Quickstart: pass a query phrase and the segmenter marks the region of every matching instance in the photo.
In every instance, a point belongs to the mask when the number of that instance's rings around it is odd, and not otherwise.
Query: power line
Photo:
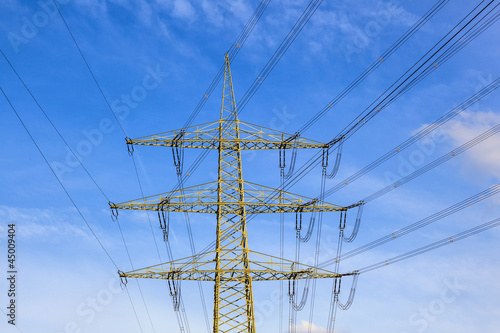
[[[46,158],[44,154],[32,135],[26,126],[24,122],[12,104],[10,100],[7,96],[3,89],[0,86],[0,89],[18,119],[41,155],[47,165],[48,166],[58,182],[84,222],[95,238],[109,259],[118,271],[118,266],[112,258],[88,222],[63,184]],[[129,293],[128,289],[126,289],[133,311],[141,332],[143,332],[142,326],[140,322],[134,305]]]
[[[281,59],[298,35],[309,21],[312,16],[316,11],[322,1],[315,0],[311,0],[301,15],[295,23],[292,28],[263,68],[254,81],[237,104],[238,115],[239,115],[249,101],[254,95]],[[195,172],[204,159],[208,156],[209,152],[208,150],[203,150],[192,164],[182,178],[182,182],[185,183],[190,176]],[[179,183],[171,190],[174,191],[179,189]]]
[[[497,89],[500,85],[500,77],[473,95],[433,122],[423,128],[406,140],[400,143],[372,162],[326,191],[325,194],[325,198],[335,193],[341,189],[351,184],[364,175],[382,164],[386,161],[400,153],[447,122],[459,114]]]
[[[479,5],[474,8],[437,43],[409,69],[378,98],[336,136],[331,142],[330,150],[336,149],[341,141],[345,141],[383,109],[387,107],[398,98],[408,91],[413,86],[420,81],[415,79],[426,77],[438,67],[434,65],[435,59],[443,59],[440,64],[450,59],[455,54],[497,21],[499,17],[498,13],[496,14],[483,25],[474,31],[473,30],[476,25],[486,19],[491,12],[499,5],[497,4],[489,12],[478,19],[479,15],[484,12],[486,8],[494,2],[493,0],[481,9]],[[280,190],[285,190],[291,187],[300,180],[317,165],[321,162],[323,156],[322,152],[318,152],[305,163],[295,173]],[[269,194],[269,200],[273,200],[279,195],[279,191]],[[215,244],[211,243],[201,252],[204,253],[213,248]],[[460,34],[468,25],[474,25],[461,35]],[[247,217],[247,223],[256,216],[254,215]],[[464,36],[473,36],[464,42],[463,41]],[[455,41],[446,49],[443,48],[453,41]],[[448,54],[449,56],[442,58],[442,54]],[[479,20],[475,24],[471,24],[477,19]],[[461,24],[468,19],[464,25]],[[408,85],[403,85],[409,81]],[[451,35],[449,39],[445,38]],[[426,68],[423,66],[429,64]]]
[[[483,28],[479,33],[475,32],[471,32],[474,27],[485,19],[498,5],[494,6],[490,12],[476,20],[495,0],[491,0],[488,4],[476,12],[480,5],[477,6],[424,55],[395,82],[388,88],[387,88],[377,100],[373,102],[341,131],[337,137],[345,139],[351,136],[378,113],[381,109],[386,107],[399,97],[406,92],[450,58],[487,28],[499,18],[495,16],[494,21],[489,25]],[[469,30],[461,34],[470,24],[473,24]],[[468,36],[472,37],[465,42],[460,41]],[[460,25],[465,21],[467,22],[462,26]],[[452,42],[451,46],[445,49]],[[449,35],[450,38],[446,39]]]
[[[129,250],[126,244],[125,238],[120,224],[117,219],[117,223],[123,243],[125,247],[126,253],[130,263],[132,270],[134,270],[135,269],[133,264],[132,261]],[[156,332],[155,328],[152,322],[151,315],[150,317],[149,309],[145,306],[147,316],[148,316],[153,332]],[[142,289],[138,281],[135,282],[137,282],[137,286],[139,290],[144,305],[146,305],[146,303],[142,290]],[[137,317],[139,324],[140,325],[139,319]],[[127,291],[128,293],[128,289],[127,287]],[[142,328],[141,326],[141,330],[142,332]],[[130,298],[130,293],[129,296]]]
[[[455,157],[465,152],[469,149],[474,147],[478,144],[486,140],[492,136],[500,132],[500,124],[497,125],[479,135],[460,146],[454,149],[423,167],[393,183],[366,197],[363,201],[367,203],[372,201],[393,190],[420,176]]]
[[[333,105],[337,103],[358,85],[381,64],[380,58],[386,60],[404,43],[412,36],[446,4],[449,0],[439,2],[433,7],[402,36],[370,66],[336,97],[329,103],[312,119],[297,132],[300,133],[308,129],[314,123],[322,117]],[[294,36],[293,32],[296,26],[307,13],[315,2],[311,1],[308,6],[287,36],[283,41],[252,84],[247,90],[238,105],[245,107],[250,97],[244,96],[253,96],[258,88],[265,80],[280,59],[283,55],[278,51],[286,46],[285,52],[290,45],[290,36]],[[182,182],[185,182],[194,172],[201,163],[208,155],[210,151],[203,151],[193,163],[184,177]],[[238,113],[242,112],[242,108],[238,108]],[[177,190],[180,187],[175,187],[173,191]],[[307,23],[308,20],[302,23]],[[219,71],[222,73],[222,69]],[[264,73],[267,73],[264,77]]]
[[[95,180],[91,175],[85,166],[72,149],[62,135],[38,101],[19,74],[15,69],[12,64],[3,52],[4,51],[0,50],[4,58],[25,88],[45,117],[49,122],[55,131],[71,153],[75,158],[80,165],[107,201],[109,201],[109,199],[105,193]],[[118,226],[121,234],[124,241],[125,248],[132,266],[133,267],[128,249],[125,242],[121,228],[121,227],[118,221]],[[139,323],[140,328],[142,332],[142,329],[140,322]],[[132,306],[135,313],[135,308],[133,304]],[[142,296],[142,291],[139,285],[138,286],[141,291]],[[148,315],[149,317],[149,311],[147,311]]]
[[[231,63],[232,63],[256,25],[265,11],[271,0],[262,0],[259,4],[241,32],[240,32],[235,41],[227,52]],[[194,109],[184,125],[183,128],[189,127],[193,122],[221,80],[223,76],[225,64],[222,65],[214,78]]]
[[[127,287],[125,287],[126,292],[130,302],[133,309],[134,314],[139,326],[140,331],[143,332],[144,332],[141,324],[135,307],[131,296],[129,291]]]
[[[98,189],[103,196],[108,202],[110,201],[108,197],[102,189],[97,183],[88,170],[77,155],[69,145],[63,136],[38,101],[19,74],[2,50],[0,52],[10,67],[22,84],[43,114],[59,137],[63,142],[67,148],[77,161],[83,169],[87,175]],[[128,255],[128,249],[122,234],[122,238],[124,241],[125,248]],[[120,230],[120,233],[122,233],[121,228],[118,221],[118,226]],[[148,315],[149,317],[149,312],[146,308]],[[129,261],[131,259],[129,254]],[[133,266],[131,261],[130,262],[133,268]],[[142,296],[142,289],[141,294]],[[134,309],[135,312],[135,306]]]
[[[473,38],[468,38],[465,44],[460,42],[465,36],[469,36],[475,25],[484,20],[498,5],[498,4],[487,14],[480,18],[478,22],[471,28],[461,36],[458,34],[462,31],[476,19],[493,1],[492,1],[483,8],[477,13],[474,13],[479,6],[477,6],[463,19],[444,37],[418,61],[409,69],[394,83],[375,101],[347,126],[331,141],[329,150],[335,150],[341,144],[358,130],[383,109],[387,107],[422,79],[430,74],[436,69],[434,55],[440,58],[445,54],[450,55],[443,59],[441,64],[449,59],[453,55],[492,25],[500,17],[498,13],[478,30],[472,32]],[[305,163],[301,167],[287,183],[282,189],[290,188],[300,180],[317,165],[322,161],[323,154],[319,151]],[[438,55],[441,50],[453,40],[458,37],[458,38],[453,44],[440,55]],[[464,26],[460,27],[461,23],[469,16],[473,16]],[[438,48],[432,55],[426,58],[426,55],[430,54],[434,48]],[[445,37],[453,33],[452,37],[444,42]],[[392,91],[388,92],[393,86],[397,86]],[[424,65],[428,63],[431,63],[425,69]],[[457,43],[461,43],[460,47],[456,47]],[[277,195],[273,194],[269,197],[273,198]],[[411,81],[408,84],[404,85],[407,81]],[[452,32],[458,28],[458,32]],[[439,44],[444,41],[443,45]],[[417,68],[411,72],[416,66]]]
[[[95,76],[88,62],[80,48],[75,38],[64,17],[56,1],[52,0],[61,18],[77,49],[87,68],[91,75],[93,80],[101,94],[111,112],[113,116],[120,128],[123,134],[126,136],[125,130],[124,129],[116,114],[112,108],[102,89]]]
[[[2,87],[0,87],[0,90],[4,96],[13,111],[35,146],[45,162],[50,169],[59,184],[82,219],[100,246],[117,270],[118,267],[94,231],[80,210],[62,182],[59,178],[54,170],[48,161],[41,149],[28,129],[17,111],[6,94]]]
[[[401,186],[443,163],[455,157],[496,134],[500,131],[500,124],[499,124],[470,140],[461,146],[454,149],[448,153],[425,166],[407,176],[388,186],[387,186],[362,200],[367,203]],[[466,101],[470,105],[476,102],[498,87],[498,79],[489,85]],[[463,111],[463,107],[457,107],[434,123],[422,130],[427,132],[430,128],[435,129],[434,125],[441,125],[459,112]],[[465,200],[466,206],[462,206],[463,209],[473,203],[470,198]],[[335,258],[333,261],[329,261],[328,264],[322,263],[319,267],[339,262]],[[397,235],[393,232],[392,237],[393,238]],[[485,199],[480,195],[479,195],[480,199]],[[460,105],[463,106],[465,102]]]
[[[308,5],[285,38],[278,47],[271,58],[269,60],[240,100],[237,104],[237,109],[239,114],[243,110],[250,100],[255,94],[262,84],[273,70],[280,60],[314,14],[323,1],[321,0],[313,0]]]
[[[257,23],[267,7],[270,1],[271,0],[263,0],[259,5],[247,23],[244,29],[238,36],[235,43],[231,47],[229,52],[230,52],[231,59],[234,59]],[[103,91],[87,60],[84,55],[55,0],[53,0],[61,18],[86,66],[106,103],[122,131],[125,136],[127,137],[126,133]],[[217,80],[217,74],[216,76],[206,93],[191,116],[188,120],[187,124],[194,119],[203,106],[207,99],[214,89],[221,76]],[[142,187],[133,155],[134,170],[135,170],[139,184],[141,195],[144,196]],[[204,308],[207,327],[209,331],[208,321],[208,317],[206,313],[206,308]],[[204,304],[204,298],[201,287],[200,290],[200,296],[202,299],[202,304]],[[159,256],[158,247],[153,233],[154,242]],[[129,252],[124,238],[122,236],[127,253]],[[151,221],[148,213],[148,220],[152,231]],[[145,306],[149,317],[149,312],[146,305]],[[88,176],[92,178],[88,172]],[[190,231],[189,226],[188,227],[188,231]]]
[[[247,92],[242,99],[243,102],[240,102],[239,105],[242,108],[238,107],[239,112],[241,112],[241,110],[246,104],[245,100],[246,96],[253,96],[252,94],[252,90],[254,90],[259,86],[255,84],[261,80],[266,78],[266,76],[262,73],[266,73],[266,68],[265,68],[254,82],[251,87]],[[425,16],[423,18],[419,23],[420,23],[420,25],[416,25],[415,28],[419,27],[422,23],[423,24],[434,15],[434,13],[446,2],[441,2],[443,3],[440,3],[432,10]],[[410,29],[404,37],[409,38],[417,29]],[[396,51],[398,46],[395,46],[392,50],[391,50],[385,55],[386,57],[390,56],[390,52],[394,52]],[[373,71],[380,62],[378,61],[377,61],[373,69],[371,69]],[[345,90],[345,94],[346,94],[350,91],[349,87]],[[369,74],[370,73],[370,69],[369,69],[364,73],[369,73],[365,75],[365,76]],[[352,85],[351,90],[356,86]],[[358,79],[358,83],[359,85],[359,81],[362,79]],[[204,154],[207,156],[208,152]],[[273,62],[269,61],[268,64]],[[403,42],[399,44],[400,46]],[[394,44],[398,45],[398,43]],[[363,76],[360,77],[363,78]]]
[[[19,328],[19,324],[15,324],[17,325],[13,325],[17,331],[22,332],[20,333],[25,333]],[[1,311],[7,318],[7,314],[2,310],[4,309],[0,309],[0,313]]]
[[[78,51],[88,70],[91,75],[93,80],[97,87],[105,102],[112,114],[120,128],[123,134],[127,137],[125,130],[111,106],[99,83],[82,51],[77,42],[62,13],[58,5],[55,0],[52,0],[60,16]],[[144,304],[153,331],[155,331],[153,323],[150,316],[148,308],[138,281],[137,282],[140,294]],[[133,267],[132,261],[130,256],[126,242],[124,237],[122,237],[123,242],[131,265]],[[139,176],[137,172],[137,168],[134,168],[139,182],[139,186],[142,194],[142,186],[140,182]],[[151,222],[148,214],[148,219],[151,227]],[[119,228],[122,235],[121,228],[118,221]],[[139,321],[139,326],[141,326],[140,323]],[[139,319],[136,314],[137,319]],[[134,165],[135,167],[135,160]],[[135,313],[135,306],[134,311]],[[141,329],[142,332],[142,326]]]
[[[465,45],[468,44],[468,42],[466,42],[467,40],[466,39],[461,42]],[[95,81],[96,81],[96,84],[98,84],[97,81],[95,78],[92,72],[91,73]],[[410,87],[406,89],[410,89],[414,84],[416,84],[416,83],[413,83],[413,85],[410,86],[409,84],[408,86],[405,87]],[[86,61],[84,57],[84,60],[85,61],[88,68],[90,70],[90,67],[88,66],[88,63]],[[102,91],[100,88],[99,85],[98,86],[101,92],[103,94],[104,97],[104,95]],[[419,82],[419,81],[412,81],[412,82]],[[438,59],[444,59],[444,58],[438,58]],[[137,168],[136,168],[136,173],[137,173]],[[78,48],[80,52],[81,53],[80,49]],[[244,105],[246,105],[245,103],[242,108],[244,107]],[[142,188],[141,188],[141,192],[142,192]],[[82,54],[82,57],[83,57],[83,54]],[[108,106],[109,106],[109,103],[108,103]],[[123,131],[123,128],[122,128],[122,131]],[[135,161],[134,161],[134,164],[135,164]],[[421,80],[420,78],[419,80]],[[124,235],[122,234],[122,236]],[[63,20],[64,20],[64,17]],[[75,41],[76,44],[76,41]],[[2,92],[3,92],[3,89]],[[74,38],[73,39],[74,40]],[[4,53],[2,52],[2,53]],[[4,94],[5,95],[5,93]],[[121,127],[121,125],[120,126]],[[89,175],[89,176],[91,176]],[[96,184],[96,185],[98,185]],[[103,193],[103,194],[105,194]]]
[[[345,218],[342,226],[342,213],[341,220],[338,244],[336,257],[329,263],[335,265],[334,271],[338,273],[339,269],[340,261],[377,247],[395,239],[403,236],[407,234],[445,217],[457,211],[467,207],[500,192],[500,184],[499,184],[477,195],[465,200],[466,205],[463,205],[462,202],[451,207],[452,209],[448,208],[425,219],[404,228],[388,236],[379,239],[359,248],[342,255],[342,244],[344,240],[343,232],[345,227]],[[340,284],[341,280],[334,282],[332,288],[329,319],[327,328],[327,332],[333,332],[336,320],[337,306],[344,310],[348,309],[352,304],[355,292],[355,286],[357,282],[357,277],[361,271],[358,270],[353,272],[355,276],[348,301],[345,305],[339,303]]]
[[[237,55],[255,26],[266,9],[270,1],[271,0],[262,0],[251,17],[230,48],[227,53],[231,63]],[[222,78],[224,73],[224,66],[223,64],[212,81],[205,93],[202,97],[186,122],[184,128],[190,126],[205,104]],[[207,327],[207,331],[210,331],[210,326],[201,282],[198,282],[198,285],[201,299],[202,307],[204,311],[205,323]],[[189,216],[186,212],[184,215],[189,237],[192,254],[196,254],[193,237],[192,236],[192,231],[190,225]],[[182,172],[178,175],[177,188],[182,188],[183,181]],[[190,174],[188,170],[188,175]],[[144,197],[143,192],[142,195]]]
[[[298,133],[302,133],[308,129],[321,118],[341,100],[355,88],[377,68],[391,56],[402,45],[410,38],[449,1],[441,1],[437,3],[424,15],[402,36],[385,52],[376,60],[350,84],[326,106],[296,132]],[[315,302],[314,298],[316,287],[316,281],[313,281],[311,304],[310,308],[308,332],[311,333]],[[322,214],[319,215],[318,235],[316,243],[315,262],[315,267],[318,263],[319,255],[319,245],[321,234],[321,224]],[[320,200],[323,201],[325,196],[325,192],[326,168],[323,168],[323,176]],[[329,331],[333,331],[333,327],[334,321],[328,321]],[[330,314],[334,319],[336,315],[336,311]],[[339,243],[343,241],[342,234],[339,239]],[[338,163],[336,163],[337,169],[338,170]],[[339,157],[336,159],[340,162]],[[340,252],[336,255],[339,256]]]
[[[384,63],[407,41],[438,12],[450,1],[448,0],[439,1],[417,21],[413,25],[410,29],[409,29],[384,52],[375,60],[355,79],[324,107],[298,130],[298,133],[302,133],[306,131],[327,113],[346,96],[380,66]]]
[[[419,255],[423,254],[427,252],[435,250],[444,246],[452,244],[456,242],[478,234],[489,230],[496,227],[500,226],[500,217],[491,221],[482,224],[475,227],[433,243],[405,253],[391,258],[365,267],[359,270],[359,273],[365,273],[384,267],[388,265],[412,258]]]
[[[320,264],[319,267],[324,267],[351,258],[374,248],[395,240],[400,238],[410,233],[429,225],[479,202],[491,197],[499,193],[500,193],[500,184],[497,184],[489,188],[470,197],[416,222],[394,232],[386,235],[377,239],[357,248],[347,252],[338,258],[328,260]]]
[[[85,172],[108,202],[110,200],[106,195],[102,189],[91,175],[87,169],[83,164],[77,155],[69,145],[47,114],[26,84],[7,57],[0,48],[0,52],[10,67],[22,84],[36,104],[45,117],[49,122],[55,131],[68,149],[82,167]]]

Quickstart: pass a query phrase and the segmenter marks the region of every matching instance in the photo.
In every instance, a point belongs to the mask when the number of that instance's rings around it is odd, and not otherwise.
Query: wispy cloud
[[[348,62],[352,62],[351,56],[364,52],[374,52],[369,46],[373,45],[386,33],[395,27],[407,27],[413,24],[419,18],[407,10],[401,5],[396,3],[359,1],[348,6],[341,4],[320,7],[312,20],[312,27],[307,32],[310,43],[311,50],[316,57],[323,57],[324,51],[333,52],[339,52],[343,54]]]
[[[462,118],[452,120],[445,124],[438,130],[440,134],[447,138],[453,147],[461,145],[500,123],[500,114],[492,111],[467,111]],[[484,177],[494,177],[500,180],[500,156],[497,149],[500,145],[500,137],[496,134],[468,151],[467,152],[467,157],[464,161],[463,165],[467,173],[473,171],[476,175],[479,173]]]
[[[106,1],[102,1],[100,0],[96,1],[92,0],[75,0],[75,4],[82,7],[85,7],[86,9],[87,14],[89,14],[94,17],[101,17],[108,10]]]
[[[199,3],[200,8],[208,22],[210,24],[217,27],[221,27],[228,22],[227,18],[230,14],[236,18],[238,22],[245,22],[249,18],[251,14],[253,9],[249,6],[247,2],[242,0],[236,1],[229,1],[225,0],[217,1],[216,2],[207,0],[204,0]]]
[[[14,223],[19,226],[18,233],[20,237],[31,239],[33,238],[47,240],[52,242],[56,242],[73,238],[91,238],[90,234],[84,229],[72,222],[75,211],[72,209],[66,209],[58,210],[51,208],[40,209],[36,208],[19,208],[2,205],[0,208],[0,220],[6,222],[1,227],[5,227],[7,223]]]
[[[309,323],[308,321],[303,320],[300,322],[301,323],[297,325],[296,330],[297,333],[305,333],[309,332],[309,329],[310,325],[311,326],[311,330],[310,332],[315,333],[322,333],[326,332],[326,329],[313,323]]]
[[[187,0],[174,0],[172,14],[173,17],[179,18],[190,22],[194,21],[195,17],[195,10],[191,3]]]
[[[219,6],[215,6],[210,2],[207,0],[202,0],[201,3],[201,8],[203,12],[204,15],[210,24],[217,27],[221,27],[223,23],[223,15],[221,11]]]

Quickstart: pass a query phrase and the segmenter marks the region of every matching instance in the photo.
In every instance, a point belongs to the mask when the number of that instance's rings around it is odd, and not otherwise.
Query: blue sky
[[[254,0],[202,0],[106,1],[62,0],[61,9],[108,100],[117,113],[128,136],[133,138],[181,128],[222,64],[223,57],[259,2]],[[0,102],[2,131],[0,210],[0,253],[6,253],[7,223],[17,223],[19,276],[18,319],[21,332],[78,332],[139,331],[127,294],[117,287],[116,270],[69,201],[3,97]],[[63,136],[109,198],[116,203],[141,197],[131,158],[127,154],[124,137],[88,71],[59,16],[54,13],[49,1],[4,0],[0,4],[0,46]],[[338,311],[337,332],[496,332],[499,323],[498,250],[499,231],[495,229],[433,252],[365,274],[360,277],[355,303],[349,311]],[[241,120],[293,134],[365,69],[433,5],[435,1],[325,1],[240,116]],[[339,174],[325,185],[330,188],[404,140],[497,78],[500,26],[494,25],[432,74],[384,110],[346,142]],[[428,173],[366,205],[359,237],[344,249],[349,250],[419,220],[498,183],[500,176],[500,141],[498,134]],[[107,201],[73,158],[4,60],[0,60],[0,83],[87,220],[121,270],[131,269],[116,222],[110,220]],[[457,23],[478,1],[452,1],[367,79],[302,136],[327,143]],[[436,137],[427,138],[327,199],[334,204],[349,205],[390,184],[393,179],[434,160],[500,122],[499,94],[494,92],[439,129]],[[235,96],[239,100],[309,2],[302,0],[273,0],[232,65]],[[354,270],[432,242],[498,217],[500,199],[494,196],[403,238],[341,263],[341,272]],[[167,192],[177,184],[170,149],[136,146],[135,156],[145,195]],[[160,262],[146,214],[124,211],[119,218],[135,269]],[[155,331],[179,332],[166,284],[143,280],[141,286]],[[244,153],[244,176],[248,180],[274,187],[279,186],[278,152]],[[279,215],[258,216],[249,225],[250,246],[261,252],[278,255]],[[279,286],[275,283],[254,286],[260,332],[277,332],[277,306],[268,296]],[[183,295],[192,332],[206,331],[196,284],[183,283]],[[170,240],[176,259],[191,255],[183,216],[172,213],[173,230]],[[192,214],[196,249],[202,249],[214,239],[215,217]],[[332,258],[336,245],[338,214],[324,216],[322,259]],[[313,332],[324,332],[327,320],[330,283],[320,282]],[[313,197],[319,193],[321,169],[314,169],[290,191]],[[154,332],[135,280],[129,282],[129,290],[144,332]],[[185,185],[209,182],[216,174],[216,157],[212,153]],[[216,120],[220,113],[220,84],[194,123],[199,124]],[[293,216],[286,217],[286,257],[294,258]],[[162,261],[167,257],[155,214],[149,214]],[[307,327],[308,307],[299,316],[299,333]],[[7,282],[0,280],[0,304],[6,304]],[[185,164],[189,165],[200,152],[187,150]],[[297,164],[306,162],[312,152],[299,152]],[[2,320],[2,332],[19,332]],[[209,305],[213,287],[207,283],[204,288]],[[314,254],[311,245],[304,247],[304,259]],[[349,280],[340,299],[346,299]],[[4,254],[0,266],[7,271]]]

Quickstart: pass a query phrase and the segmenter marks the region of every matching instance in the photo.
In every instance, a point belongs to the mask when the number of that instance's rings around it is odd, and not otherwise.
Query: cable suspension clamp
[[[341,211],[340,215],[339,230],[342,231],[345,229],[346,225],[347,212],[345,211]]]
[[[118,218],[118,210],[115,204],[110,201],[108,201],[108,204],[110,207],[111,218],[113,222],[116,222]]]
[[[134,150],[133,141],[129,137],[125,137],[126,142],[129,156],[133,156]]]
[[[341,285],[342,277],[337,277],[335,278],[334,291],[334,302],[338,302],[338,297],[340,293],[341,287]]]
[[[360,226],[363,212],[363,209],[365,204],[366,203],[362,200],[357,203],[357,204],[351,206],[355,207],[358,206],[358,210],[356,218],[351,235],[348,237],[343,237],[343,240],[347,242],[353,242],[355,238],[356,238],[359,231]],[[345,226],[345,220],[344,222],[344,228]],[[347,211],[346,214],[347,216]]]
[[[295,295],[295,280],[297,276],[297,273],[294,271],[295,263],[292,263],[290,270],[293,273],[290,273],[288,283],[288,295],[290,299],[292,302]]]
[[[296,282],[295,278],[296,274],[293,274],[290,276],[288,290],[288,295],[290,299],[292,302],[295,295],[295,286],[296,288],[295,280]]]
[[[169,272],[167,276],[167,281],[168,283],[170,296],[172,297],[174,305],[174,309],[175,311],[179,311],[180,305],[181,285],[181,281],[177,279],[175,279],[175,276],[178,275],[178,271],[172,271],[174,272]]]
[[[359,271],[354,271],[352,275],[353,275],[353,279],[351,288],[349,296],[347,301],[344,305],[339,302],[338,305],[341,310],[348,310],[351,306],[353,302],[356,291],[357,284],[359,276]]]
[[[342,155],[342,153],[344,137],[342,136],[331,141],[323,148],[322,163],[323,171],[325,176],[329,179],[333,179],[336,175],[339,169]],[[339,144],[337,149],[337,153],[334,166],[332,170],[329,174],[326,171],[327,166],[328,168],[329,162],[329,158],[330,148],[337,143]]]
[[[360,200],[360,201],[356,203],[349,206],[345,207],[347,210],[361,206],[362,206],[366,203],[365,202],[364,200]]]
[[[184,151],[182,148],[182,142],[178,142],[184,137],[185,133],[185,130],[181,130],[174,138],[172,141],[172,147],[173,161],[175,168],[176,166],[176,171],[178,175],[182,175],[182,166],[184,158]]]
[[[157,207],[158,216],[160,227],[163,231],[163,239],[166,243],[168,241],[169,231],[169,212],[164,210],[165,205],[169,205],[169,200],[168,198],[161,201],[160,202]]]
[[[292,175],[294,171],[295,165],[296,163],[297,151],[296,147],[292,147],[292,156],[290,162],[290,166],[288,171],[285,176],[284,170],[286,165],[286,154],[285,152],[289,144],[300,136],[300,132],[296,132],[296,133],[285,140],[283,133],[281,143],[279,149],[279,166],[282,173],[286,179],[289,179]]]
[[[344,138],[344,136],[339,137],[341,138],[335,138],[328,142],[325,146],[326,148],[330,148],[337,143],[343,140]]]
[[[301,232],[300,231],[302,228],[302,213],[304,208],[302,207],[298,207],[296,211],[296,224],[295,228],[297,232]]]
[[[315,199],[303,204],[296,209],[296,227],[295,225],[296,233],[296,237],[300,242],[305,243],[309,241],[312,235],[313,230],[314,228],[316,217],[314,212],[312,213],[307,231],[305,235],[306,236],[301,236],[302,225],[303,213],[304,208],[311,205],[315,206],[317,199]]]
[[[289,301],[294,311],[301,311],[304,307],[307,301],[309,290],[309,286],[307,283],[304,288],[304,292],[301,300],[299,304],[297,304],[296,299],[296,278],[298,274],[297,272],[290,274],[288,289],[288,291]],[[292,271],[293,269],[293,264],[292,266]]]
[[[322,168],[326,168],[328,167],[329,159],[329,147],[327,146],[323,148],[322,155]]]
[[[125,289],[127,284],[128,284],[127,278],[124,272],[120,270],[118,270],[118,272],[120,279],[120,286],[123,291]]]
[[[286,158],[285,152],[286,146],[285,148],[284,140],[284,136],[282,133],[282,141],[279,148],[279,169],[283,171],[286,165],[285,156]]]

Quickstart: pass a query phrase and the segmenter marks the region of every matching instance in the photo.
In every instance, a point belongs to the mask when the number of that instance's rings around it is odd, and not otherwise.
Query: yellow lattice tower
[[[221,115],[219,121],[133,140],[127,139],[128,145],[138,145],[214,149],[218,150],[218,181],[119,204],[111,204],[112,209],[127,209],[177,212],[215,213],[217,217],[216,247],[214,251],[125,273],[121,272],[119,276],[129,278],[150,278],[155,279],[213,281],[214,288],[213,332],[256,332],[253,301],[252,283],[257,281],[307,279],[320,278],[338,278],[341,274],[252,251],[248,247],[246,214],[263,213],[330,211],[345,211],[347,208],[244,181],[242,171],[241,149],[254,149],[327,148],[325,144],[250,124],[238,120],[228,56],[226,54]]]

